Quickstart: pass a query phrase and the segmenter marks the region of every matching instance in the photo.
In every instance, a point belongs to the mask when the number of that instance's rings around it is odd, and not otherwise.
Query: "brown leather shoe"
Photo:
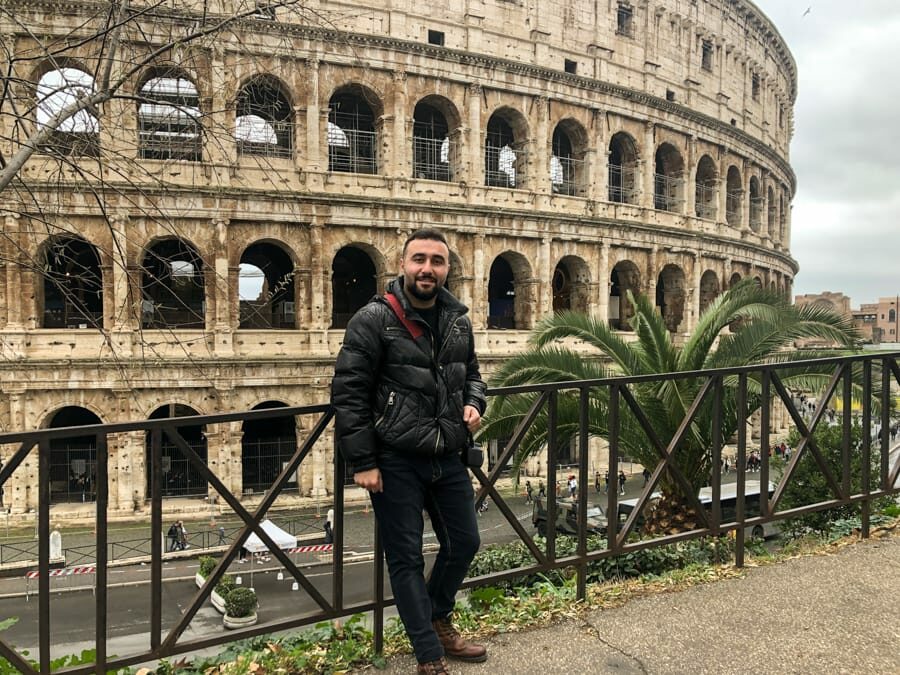
[[[435,661],[424,663],[419,663],[417,666],[417,675],[449,675],[450,671],[446,661],[443,657]]]
[[[484,662],[487,658],[486,647],[473,643],[462,638],[449,618],[433,620],[433,626],[447,656],[464,662]]]

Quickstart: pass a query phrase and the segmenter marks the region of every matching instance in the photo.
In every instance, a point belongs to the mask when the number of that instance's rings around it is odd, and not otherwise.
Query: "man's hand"
[[[481,422],[481,416],[477,408],[467,404],[463,409],[463,419],[468,429],[471,433],[475,433],[480,428]]]
[[[354,473],[354,480],[355,484],[373,493],[379,493],[383,491],[383,487],[381,474],[379,468],[371,469]]]

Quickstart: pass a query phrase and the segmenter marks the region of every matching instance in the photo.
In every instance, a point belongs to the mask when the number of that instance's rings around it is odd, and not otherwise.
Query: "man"
[[[471,482],[461,455],[479,424],[486,404],[484,383],[480,375],[467,308],[444,288],[449,270],[449,248],[443,235],[437,230],[418,230],[403,245],[400,277],[389,283],[386,291],[399,301],[399,311],[421,335],[415,338],[385,297],[375,297],[350,320],[336,364],[332,388],[338,446],[351,467],[355,483],[369,491],[381,535],[397,607],[418,661],[417,674],[449,673],[445,656],[478,663],[486,659],[485,648],[462,639],[450,620],[457,591],[480,544]],[[422,549],[423,509],[428,513],[440,545],[429,579],[425,579]]]

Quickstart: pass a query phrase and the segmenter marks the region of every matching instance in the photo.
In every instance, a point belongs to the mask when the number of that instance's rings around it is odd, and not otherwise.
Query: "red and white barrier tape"
[[[69,568],[61,568],[49,570],[49,576],[54,577],[67,576],[85,574],[92,574],[96,572],[96,566],[92,565],[86,566],[77,566]],[[30,571],[26,573],[26,579],[35,579],[39,577],[40,573],[39,571]]]
[[[334,549],[332,544],[320,544],[318,545],[309,545],[288,549],[287,552],[292,553],[323,552],[330,552]]]

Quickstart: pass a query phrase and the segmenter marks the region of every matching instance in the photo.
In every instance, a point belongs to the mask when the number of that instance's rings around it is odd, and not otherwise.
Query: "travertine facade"
[[[796,86],[796,65],[774,26],[748,0],[508,1],[346,3],[321,0],[311,5],[330,25],[307,26],[282,9],[240,22],[213,42],[170,49],[129,77],[123,92],[55,141],[66,147],[65,162],[48,150],[33,157],[21,171],[31,194],[3,218],[3,265],[0,271],[0,424],[4,430],[244,409],[276,402],[297,405],[324,401],[346,317],[394,274],[403,239],[414,228],[433,225],[447,231],[454,254],[450,286],[470,308],[485,369],[523,344],[533,323],[556,308],[584,309],[625,328],[627,288],[654,296],[672,332],[688,333],[705,304],[740,277],[750,276],[789,295],[797,265],[790,255],[790,205],[796,181],[787,159]],[[195,441],[227,484],[239,492],[271,470],[262,465],[291,445],[292,425],[275,431],[235,427],[198,432]],[[2,25],[3,40],[14,54],[34,53],[34,39],[19,26],[42,26],[34,35],[63,34],[94,6],[35,2],[20,5],[20,25]],[[145,440],[127,436],[114,444],[112,508],[122,514],[142,505],[146,493]],[[91,448],[55,449],[54,502],[90,499]],[[64,61],[34,63],[30,81],[13,92],[25,111],[59,68],[90,74],[98,48],[89,42],[72,46]],[[324,442],[298,477],[302,494],[329,490],[331,450]],[[6,486],[6,503],[20,513],[36,504],[34,461]],[[174,455],[167,470],[173,494],[202,495],[206,490],[184,478]],[[166,17],[122,49],[133,61],[150,51]],[[0,115],[4,157],[15,153],[16,120],[4,108]]]

